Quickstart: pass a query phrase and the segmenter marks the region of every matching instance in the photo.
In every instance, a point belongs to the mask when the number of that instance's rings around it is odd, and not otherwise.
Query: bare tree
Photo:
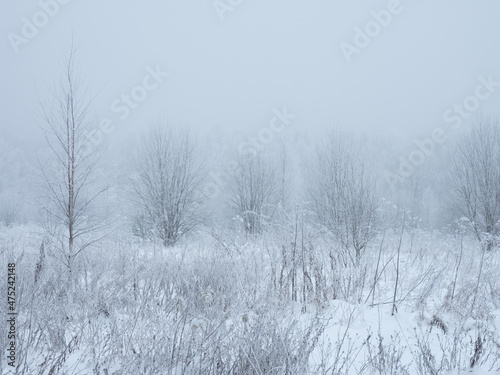
[[[378,205],[375,181],[368,169],[365,161],[361,155],[361,148],[356,149],[356,144],[353,138],[338,131],[330,134],[326,141],[318,146],[317,153],[317,164],[310,174],[310,194],[317,220],[329,230],[336,238],[349,255],[353,248],[358,261],[363,250],[376,233],[377,215],[376,209]]]
[[[160,120],[151,127],[148,135],[145,139],[135,163],[137,177],[132,182],[133,199],[140,215],[139,219],[146,228],[153,231],[156,236],[160,238],[165,246],[172,246],[184,235],[191,231],[203,221],[200,209],[202,197],[198,193],[204,180],[203,169],[203,164],[197,154],[196,144],[187,131],[175,130],[166,126],[164,120]]]
[[[500,231],[500,122],[483,118],[457,145],[452,155],[452,164],[449,176],[454,205],[459,214],[469,219],[473,232],[480,242],[485,244],[486,249],[491,250]]]
[[[42,114],[46,124],[44,130],[47,143],[51,151],[51,162],[40,167],[47,192],[41,203],[46,216],[45,226],[50,235],[54,238],[59,250],[56,254],[71,272],[75,258],[90,246],[101,240],[103,236],[101,231],[107,226],[106,218],[98,216],[99,199],[107,187],[100,187],[95,175],[98,170],[99,152],[88,153],[88,142],[87,134],[94,129],[94,123],[89,114],[89,106],[92,100],[88,100],[79,80],[74,71],[75,52],[72,48],[64,66],[64,75],[60,82],[60,86],[55,90],[53,101],[49,104],[41,102]]]
[[[257,155],[239,156],[237,160],[237,167],[234,174],[231,177],[229,188],[229,204],[232,210],[242,221],[246,233],[252,235],[262,233],[265,221],[270,218],[274,210],[276,202],[278,186],[275,169],[271,162],[265,160],[262,154]]]
[[[290,204],[291,186],[291,168],[290,157],[288,154],[287,147],[285,143],[280,144],[279,156],[278,160],[279,164],[277,176],[278,183],[277,196],[277,202],[285,212]]]

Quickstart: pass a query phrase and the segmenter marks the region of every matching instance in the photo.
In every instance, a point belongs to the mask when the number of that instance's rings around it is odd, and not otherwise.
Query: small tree
[[[471,223],[472,231],[480,242],[485,244],[486,249],[491,250],[500,231],[500,122],[482,119],[457,145],[453,151],[449,179],[454,205],[460,215],[466,217]]]
[[[99,156],[97,150],[93,153],[88,153],[88,135],[94,128],[94,123],[89,115],[89,102],[74,71],[74,50],[72,49],[63,67],[64,75],[54,95],[54,100],[49,104],[41,102],[42,112],[46,125],[44,129],[47,143],[51,152],[51,163],[40,166],[47,191],[41,203],[43,211],[47,214],[44,224],[48,232],[58,244],[56,256],[62,261],[71,273],[75,258],[90,246],[103,239],[102,231],[107,225],[106,219],[96,214],[101,196],[108,187],[100,187],[95,175],[98,169]]]
[[[135,166],[137,178],[133,180],[131,184],[134,201],[138,210],[137,219],[141,220],[141,225],[153,231],[163,242],[164,246],[173,246],[181,237],[194,229],[203,219],[200,211],[201,197],[197,194],[203,181],[203,165],[199,159],[194,141],[187,131],[174,130],[166,126],[162,119],[150,128],[149,134],[145,139],[136,160]]]
[[[232,210],[242,221],[246,233],[251,235],[263,233],[265,219],[271,216],[276,203],[278,183],[274,166],[262,157],[261,153],[256,155],[239,156],[237,160],[237,167],[234,173],[231,177],[229,188],[229,204]]]
[[[310,195],[314,210],[318,221],[330,231],[348,253],[353,249],[358,261],[363,250],[376,233],[378,199],[377,198],[375,182],[374,178],[368,170],[366,163],[360,154],[361,150],[356,148],[356,144],[352,138],[339,132],[330,134],[325,142],[317,147],[317,163],[310,176]]]

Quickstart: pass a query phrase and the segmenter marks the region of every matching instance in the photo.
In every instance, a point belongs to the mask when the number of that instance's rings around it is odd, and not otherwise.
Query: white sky
[[[1,1],[0,24],[0,99],[0,136],[15,144],[27,145],[26,140],[36,146],[40,137],[36,90],[44,97],[60,74],[60,63],[68,50],[72,36],[78,47],[77,63],[91,92],[97,94],[95,104],[96,118],[111,117],[116,121],[116,129],[110,137],[112,142],[140,131],[153,119],[163,112],[173,121],[204,132],[237,132],[243,135],[253,133],[268,125],[273,109],[285,106],[298,117],[294,123],[298,130],[315,134],[325,129],[340,126],[399,136],[424,137],[437,127],[444,127],[443,114],[450,106],[474,93],[480,75],[494,77],[500,83],[500,2],[496,0],[472,1],[458,0],[401,0],[402,12],[394,16],[388,26],[349,64],[340,50],[340,42],[353,43],[355,27],[363,28],[372,18],[369,12],[387,9],[389,1],[275,0],[244,0],[221,20],[214,9],[213,1],[159,0],[141,2],[128,0],[117,1],[75,0],[60,6],[59,12],[31,39],[15,53],[8,38],[10,32],[22,35],[23,16],[31,19],[41,8],[37,1]],[[148,98],[123,121],[110,110],[111,103],[140,83],[146,74],[146,66],[158,66],[171,74],[157,89],[148,93]],[[480,105],[482,111],[499,115],[500,89]]]

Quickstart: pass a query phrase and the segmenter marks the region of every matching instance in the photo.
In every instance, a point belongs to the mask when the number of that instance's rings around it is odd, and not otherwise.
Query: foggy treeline
[[[226,142],[218,149],[206,144],[194,131],[170,122],[166,115],[152,114],[150,124],[141,124],[142,136],[131,148],[113,154],[106,150],[106,138],[96,136],[100,125],[90,116],[91,104],[85,89],[73,72],[74,56],[70,55],[58,92],[49,100],[40,101],[41,125],[47,141],[47,151],[36,163],[28,164],[29,158],[2,141],[2,185],[0,189],[0,219],[6,225],[35,222],[58,231],[60,225],[69,229],[68,240],[71,248],[74,237],[73,229],[82,225],[93,233],[119,225],[142,239],[160,239],[167,247],[202,230],[224,226],[247,236],[255,236],[280,226],[284,221],[300,212],[308,223],[327,232],[348,251],[359,257],[370,240],[385,228],[395,228],[399,226],[398,214],[405,211],[413,229],[454,231],[458,219],[468,219],[471,234],[491,250],[498,236],[500,213],[500,150],[499,119],[480,115],[458,130],[437,127],[429,137],[416,140],[404,149],[387,137],[365,135],[336,128],[319,136],[310,135],[289,126],[296,114],[287,114],[287,107],[274,111],[280,115],[252,136],[254,144],[229,138],[215,143]],[[396,214],[387,217],[387,206]]]

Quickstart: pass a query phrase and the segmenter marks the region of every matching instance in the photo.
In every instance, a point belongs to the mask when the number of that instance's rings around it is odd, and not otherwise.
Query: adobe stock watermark
[[[213,2],[213,6],[218,16],[222,23],[224,21],[225,15],[226,13],[231,12],[231,13],[243,3],[243,0],[216,0]]]
[[[399,156],[399,163],[397,173],[393,173],[386,171],[386,180],[394,191],[396,183],[408,178],[438,149],[438,146],[443,144],[449,139],[450,131],[457,131],[463,124],[463,120],[470,118],[472,114],[480,108],[480,103],[489,99],[500,87],[500,81],[495,81],[491,73],[486,79],[482,76],[478,77],[478,84],[475,89],[473,94],[468,96],[460,103],[455,103],[448,109],[444,112],[443,117],[444,123],[451,124],[451,128],[447,130],[440,127],[434,129],[428,138],[415,141],[416,148],[411,151],[406,157]]]
[[[386,8],[379,11],[374,10],[370,12],[371,18],[362,28],[358,27],[354,27],[354,38],[352,43],[341,42],[339,46],[347,62],[351,64],[353,55],[358,55],[371,44],[373,40],[381,34],[383,30],[387,28],[392,23],[394,16],[401,14],[403,12],[404,8],[400,0],[390,0],[388,3]]]
[[[170,73],[162,71],[158,64],[154,69],[148,65],[146,69],[147,74],[143,78],[141,83],[135,86],[127,92],[122,94],[110,104],[110,111],[116,115],[119,120],[126,120],[130,115],[133,110],[139,108],[140,104],[148,98],[150,92],[158,88],[163,81],[169,77]],[[86,134],[85,147],[84,155],[88,155],[96,149],[103,140],[105,135],[113,132],[116,127],[115,122],[112,118],[107,117],[102,119],[96,129]]]
[[[28,44],[31,40],[37,36],[41,29],[47,26],[51,19],[57,16],[61,10],[61,6],[67,5],[72,0],[40,0],[38,2],[39,10],[34,13],[31,17],[23,17],[21,20],[22,24],[20,33],[10,32],[6,35],[16,55],[20,51],[20,46]]]
[[[470,118],[472,114],[478,110],[480,106],[480,102],[483,102],[489,99],[496,91],[500,86],[500,82],[495,82],[492,73],[487,78],[481,77],[483,76],[478,77],[479,84],[477,85],[473,95],[467,97],[460,103],[454,103],[452,107],[444,112],[443,116],[443,120],[447,123],[453,124],[452,129],[456,130],[461,127],[464,119]]]
[[[296,115],[288,112],[287,107],[283,107],[281,111],[277,109],[273,109],[273,116],[267,126],[262,128],[255,136],[248,137],[246,141],[240,143],[237,148],[239,156],[249,156],[254,157],[266,147],[274,141],[276,134],[280,133],[286,129],[296,117]],[[206,198],[213,199],[220,193],[222,188],[226,185],[230,177],[236,174],[238,170],[238,161],[233,159],[228,162],[223,169],[217,173],[211,172],[209,175],[209,183],[204,187],[202,196]]]

